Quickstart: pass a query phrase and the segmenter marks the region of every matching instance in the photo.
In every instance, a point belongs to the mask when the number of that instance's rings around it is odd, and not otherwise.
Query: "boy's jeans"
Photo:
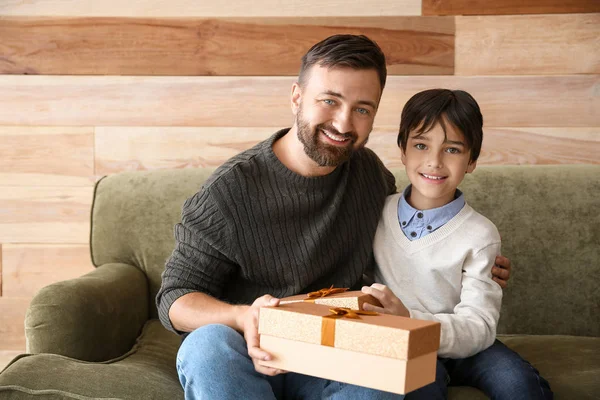
[[[274,377],[268,377],[256,372],[252,361],[247,353],[247,345],[242,335],[230,327],[215,324],[202,327],[189,334],[180,347],[177,357],[177,368],[180,381],[184,389],[186,399],[203,399],[212,400],[229,399],[236,400],[245,399],[252,400],[297,399],[310,400],[314,399],[343,400],[397,400],[405,398],[400,395],[293,373],[282,374]],[[327,360],[315,360],[315,362],[327,362]],[[364,366],[368,368],[376,366]]]
[[[412,392],[406,395],[406,400],[437,399],[447,399],[447,386],[468,386],[475,387],[481,390],[492,399],[501,399],[520,400],[553,399],[553,394],[548,383],[533,366],[507,347],[497,339],[489,348],[471,357],[459,359],[438,358],[436,377],[436,382]]]

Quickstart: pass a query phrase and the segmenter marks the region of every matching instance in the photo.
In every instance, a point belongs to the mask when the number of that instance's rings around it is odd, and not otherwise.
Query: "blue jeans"
[[[314,399],[343,400],[395,400],[405,398],[400,395],[308,376],[291,372],[271,377],[256,372],[254,365],[247,352],[247,345],[242,335],[230,327],[215,324],[202,327],[194,331],[185,338],[177,354],[177,367],[179,378],[184,390],[186,399],[205,399],[212,400],[227,399],[270,400],[295,399],[310,400]]]
[[[447,399],[447,386],[469,386],[477,388],[482,391],[491,399],[523,400],[536,399],[553,399],[553,394],[548,383],[533,366],[523,359],[515,352],[506,347],[502,342],[495,340],[494,344],[487,349],[473,356],[463,359],[438,358],[436,376],[436,382],[414,391],[406,395],[406,400],[435,399]]]

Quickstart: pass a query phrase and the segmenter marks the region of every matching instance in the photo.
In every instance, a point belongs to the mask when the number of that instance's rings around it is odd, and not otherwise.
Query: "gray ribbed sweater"
[[[185,294],[200,291],[232,304],[249,304],[264,294],[283,297],[331,286],[356,288],[360,284],[363,273],[373,265],[372,245],[378,221],[387,195],[395,192],[394,177],[370,149],[362,149],[328,175],[320,177],[304,177],[289,170],[281,163],[272,150],[272,143],[289,130],[285,128],[266,140],[232,158],[216,170],[197,193],[184,203],[181,222],[175,226],[176,246],[166,265],[162,278],[162,285],[156,300],[161,321],[169,329],[175,332],[168,317],[168,311],[175,300]]]

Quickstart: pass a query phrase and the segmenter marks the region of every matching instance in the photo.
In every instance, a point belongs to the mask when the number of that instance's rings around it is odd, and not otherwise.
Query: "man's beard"
[[[312,129],[307,121],[303,119],[302,108],[300,107],[296,116],[297,134],[298,138],[303,145],[306,154],[321,167],[332,167],[337,166],[349,159],[354,151],[354,145],[358,137],[355,132],[341,133],[336,130],[333,126],[325,124],[320,124]],[[322,129],[338,136],[350,139],[345,146],[336,146],[328,145],[319,140],[320,130]],[[361,144],[360,148],[365,146],[366,142]]]

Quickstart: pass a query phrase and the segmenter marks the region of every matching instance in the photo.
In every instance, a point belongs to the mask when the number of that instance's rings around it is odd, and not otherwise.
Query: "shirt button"
[[[423,216],[423,214],[424,213],[421,212],[417,213],[417,217],[420,218],[424,217]]]
[[[432,229],[431,225],[428,225],[427,228],[428,230],[432,230]]]
[[[406,224],[406,221],[402,221],[402,226],[406,226],[407,222]]]
[[[416,232],[411,232],[410,236],[411,234],[411,238],[412,236],[413,238],[417,236]]]

